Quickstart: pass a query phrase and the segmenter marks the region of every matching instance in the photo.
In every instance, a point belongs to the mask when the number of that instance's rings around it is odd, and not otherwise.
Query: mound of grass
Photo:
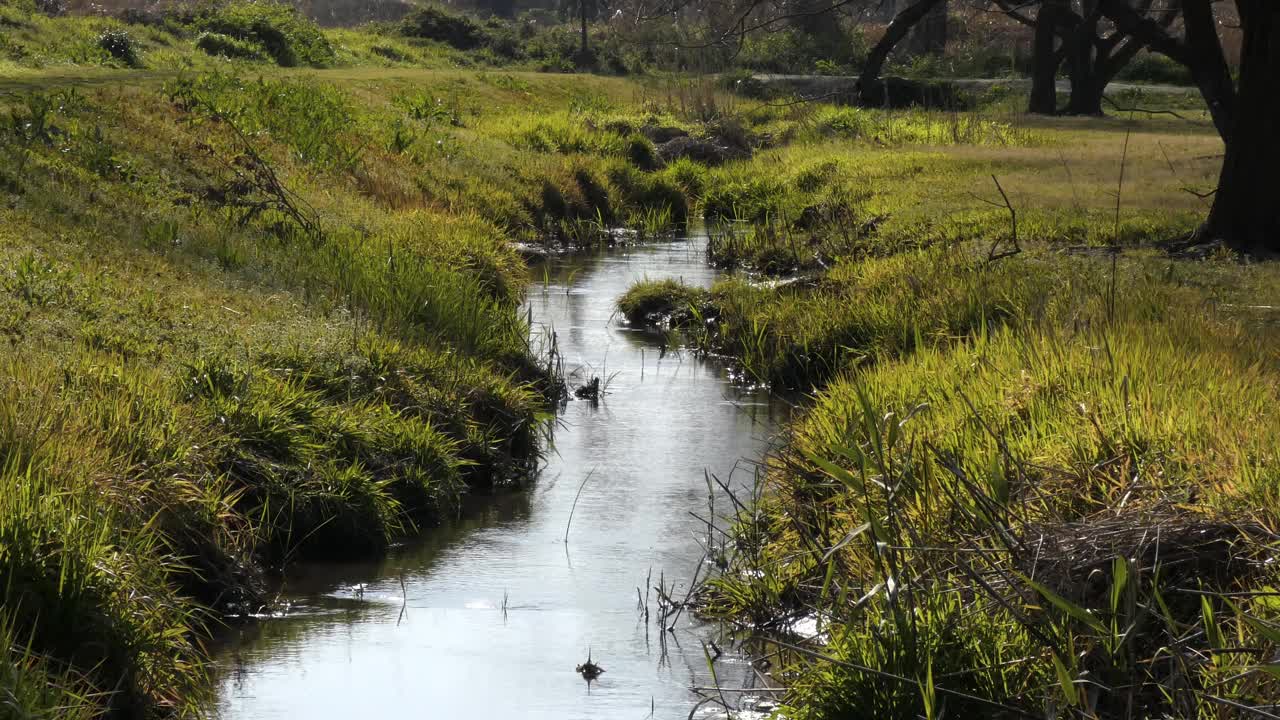
[[[254,44],[218,32],[202,32],[197,36],[195,44],[197,48],[210,55],[255,60],[264,57],[261,48]]]
[[[675,280],[651,281],[646,280],[632,286],[617,302],[618,309],[633,327],[652,327],[661,326],[678,327],[688,324],[704,307],[708,298],[708,291],[685,285]]]
[[[411,13],[401,21],[400,30],[402,34],[411,37],[442,42],[459,50],[473,50],[488,42],[487,33],[478,21],[465,14],[449,12],[437,5],[424,5]]]
[[[316,82],[186,77],[162,91],[140,88],[30,95],[4,107],[17,119],[0,130],[0,151],[18,161],[3,172],[6,190],[22,200],[0,209],[0,330],[6,337],[0,385],[0,589],[0,626],[14,642],[0,653],[0,684],[38,715],[56,706],[141,714],[160,707],[195,710],[204,699],[203,656],[197,643],[209,614],[259,608],[262,568],[306,557],[379,553],[392,541],[457,509],[465,493],[521,482],[538,456],[542,407],[556,385],[531,349],[528,327],[518,309],[527,270],[499,228],[464,210],[392,210],[363,194],[351,156],[390,118],[391,98],[379,98],[388,115],[363,112],[345,91]],[[50,692],[32,693],[29,684],[44,676]]]
[[[291,6],[267,0],[254,1],[247,0],[227,4],[197,16],[194,24],[203,31],[227,36],[239,42],[258,48],[282,67],[302,65],[322,67],[332,64],[336,58],[334,49],[318,26]]]

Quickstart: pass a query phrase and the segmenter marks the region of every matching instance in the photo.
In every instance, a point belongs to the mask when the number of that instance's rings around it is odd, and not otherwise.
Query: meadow
[[[711,234],[709,261],[741,271],[709,291],[644,283],[619,301],[632,323],[669,323],[699,350],[732,357],[747,380],[815,395],[770,465],[753,513],[737,519],[736,557],[703,598],[703,611],[775,638],[776,677],[793,685],[789,716],[936,717],[981,706],[1011,715],[1163,708],[1183,716],[1227,717],[1233,704],[1274,697],[1276,630],[1269,557],[1276,481],[1276,269],[1230,257],[1172,257],[1158,245],[1189,232],[1202,217],[1222,150],[1202,110],[1181,96],[1126,98],[1188,119],[1125,113],[1090,119],[1027,119],[1018,92],[994,86],[963,111],[883,111],[738,98],[716,79],[660,74],[634,78],[528,73],[556,55],[487,56],[392,27],[323,30],[271,5],[233,4],[219,12],[160,18],[46,17],[18,2],[0,6],[0,390],[0,692],[19,717],[198,716],[207,699],[204,640],[226,618],[270,607],[270,577],[296,559],[372,554],[457,512],[464,495],[526,484],[546,447],[541,432],[563,390],[553,343],[532,334],[519,305],[529,281],[525,256],[630,240],[663,241],[701,222]],[[788,622],[817,616],[822,637],[785,641]],[[496,53],[499,30],[463,27]]]
[[[936,717],[989,713],[999,717],[1248,717],[1274,707],[1279,619],[1274,600],[1276,453],[1280,270],[1225,254],[1180,254],[1180,243],[1204,217],[1222,146],[1200,117],[1179,121],[1125,114],[1090,120],[1030,120],[1000,113],[998,104],[984,114],[896,113],[817,107],[807,111],[807,140],[759,152],[751,161],[708,170],[697,205],[709,223],[708,260],[740,271],[706,291],[668,282],[641,282],[619,300],[619,310],[631,323],[666,325],[701,352],[732,358],[745,381],[802,391],[812,398],[779,442],[752,497],[744,497],[726,548],[728,569],[702,593],[703,611],[743,630],[788,690],[782,711],[787,717]]]

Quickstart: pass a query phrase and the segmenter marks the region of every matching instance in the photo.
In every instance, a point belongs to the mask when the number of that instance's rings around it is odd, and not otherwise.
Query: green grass
[[[1210,187],[1220,143],[1200,127],[1106,119],[1023,123],[1022,141],[992,146],[973,136],[958,144],[912,140],[892,145],[872,133],[837,143],[800,121],[790,144],[763,151],[753,161],[692,174],[700,209],[712,220],[711,260],[749,270],[693,298],[679,284],[640,282],[619,303],[639,323],[694,303],[698,319],[684,333],[695,347],[733,357],[751,380],[815,393],[815,400],[789,428],[769,465],[754,512],[739,517],[730,569],[704,594],[704,611],[781,642],[775,675],[790,684],[788,717],[936,717],[944,700],[948,713],[1045,714],[1056,717],[1223,716],[1236,704],[1265,707],[1277,691],[1269,663],[1280,638],[1272,592],[1277,465],[1274,409],[1280,369],[1273,299],[1280,290],[1277,268],[1228,259],[1172,260],[1150,246],[1192,230],[1206,210],[1186,188]],[[786,629],[798,617],[817,618],[822,635],[796,641]],[[1018,254],[990,259],[1014,248],[1012,220],[999,188],[1017,213]],[[760,283],[759,275],[793,276]]]
[[[1002,326],[970,333],[962,340],[924,343],[908,354],[852,368],[828,385],[796,425],[771,469],[760,515],[739,527],[738,571],[724,576],[709,597],[714,610],[765,626],[794,613],[818,615],[828,635],[817,651],[834,663],[793,655],[795,714],[801,717],[860,716],[914,717],[926,712],[919,682],[930,666],[937,686],[1033,712],[1047,702],[1066,708],[1077,701],[1105,716],[1126,716],[1127,687],[1146,711],[1176,707],[1180,715],[1216,714],[1214,696],[1254,706],[1275,695],[1274,679],[1256,667],[1274,652],[1276,612],[1266,597],[1234,601],[1212,594],[1269,590],[1276,578],[1263,562],[1271,541],[1236,528],[1275,527],[1277,343],[1273,330],[1222,299],[1273,295],[1280,281],[1274,267],[1242,268],[1229,261],[1201,266],[1150,259],[1121,260],[1115,282],[1119,302],[1112,308],[1105,262],[1052,260],[1059,286]],[[1191,659],[1209,648],[1247,648],[1213,663]],[[1087,677],[1100,685],[1087,699],[1066,690]],[[947,706],[977,711],[983,706],[952,695]],[[908,678],[889,683],[864,668]],[[1178,534],[1224,539],[1203,545]],[[1027,544],[1046,543],[1039,561]],[[1166,533],[1162,550],[1151,537]]]
[[[680,327],[692,322],[705,305],[709,297],[707,291],[685,285],[675,280],[643,281],[632,286],[617,302],[618,309],[631,325],[641,327],[664,324],[674,327]]]
[[[701,122],[659,102],[655,88],[604,78],[349,68],[319,72],[279,69],[246,78],[226,72],[44,71],[16,78],[2,101],[6,121],[0,134],[0,353],[9,400],[0,409],[14,459],[0,524],[28,544],[6,546],[2,620],[12,628],[6,662],[25,709],[54,715],[48,704],[132,712],[196,713],[207,692],[200,638],[225,613],[255,611],[263,603],[266,572],[300,558],[372,553],[456,510],[467,493],[521,483],[539,458],[546,403],[560,387],[518,307],[529,276],[515,241],[579,246],[605,242],[616,225],[631,225],[647,236],[666,235],[686,221],[701,166],[680,162],[668,171],[638,168],[633,142],[640,128],[656,123],[709,133]],[[29,677],[52,677],[52,695],[28,694]],[[54,543],[69,522],[83,546]]]
[[[874,402],[897,408],[909,390],[994,365],[974,383],[1000,383],[1021,370],[1071,389],[1036,407],[1057,429],[1020,434],[1016,449],[1099,483],[1086,461],[1106,450],[1070,408],[1115,390],[1092,363],[1106,263],[1052,254],[1061,245],[1143,245],[1191,227],[1201,206],[1182,186],[1204,187],[1220,145],[1206,129],[1163,121],[1028,121],[992,107],[968,115],[766,105],[725,94],[709,79],[535,75],[515,69],[561,64],[564,37],[531,37],[519,55],[502,57],[503,27],[484,26],[486,52],[469,53],[386,26],[321,31],[279,7],[244,3],[130,24],[107,18],[47,18],[11,2],[0,9],[0,326],[0,573],[0,693],[34,717],[195,713],[208,692],[201,638],[223,613],[257,609],[268,570],[300,558],[370,553],[456,509],[463,494],[521,482],[537,459],[546,403],[560,388],[519,310],[528,277],[517,243],[581,247],[613,241],[620,225],[663,238],[699,217],[738,223],[714,236],[712,260],[772,274],[802,273],[796,283],[754,286],[738,278],[705,292],[665,282],[642,285],[620,303],[635,324],[669,318],[707,348],[736,355],[751,378],[808,389],[840,377],[796,434],[858,444],[847,387],[896,368],[901,379]],[[1264,393],[1224,411],[1222,427],[1176,403],[1194,387],[1219,397],[1271,379],[1268,363],[1249,364],[1214,307],[1260,304],[1275,285],[1268,271],[1217,263],[1192,273],[1145,256],[1121,262],[1121,293],[1144,300],[1124,317],[1127,358],[1160,353],[1164,364],[1123,387],[1152,388],[1137,458],[1162,472],[1158,490],[1209,515],[1265,503],[1268,435],[1241,431],[1247,419],[1270,421]],[[723,609],[752,614],[812,596],[813,574],[827,571],[809,555],[757,585],[723,583]],[[754,158],[710,167],[684,158],[662,167],[649,132],[673,129],[754,152]],[[817,665],[799,678],[800,699],[840,708],[844,691],[875,691]],[[1023,649],[1027,630],[999,618],[961,643],[951,664],[979,664],[996,638]],[[1028,253],[987,266],[990,244],[1009,240],[1006,210],[993,206],[992,172],[1009,192]],[[1162,307],[1185,308],[1216,333],[1214,343],[1171,349]],[[982,440],[949,396],[938,399],[936,443],[959,437],[970,453]],[[872,577],[847,547],[832,582],[845,589]],[[832,493],[831,533],[851,522],[854,497]],[[1116,152],[1130,135],[1119,223],[1115,222]],[[780,530],[759,552],[795,553],[804,543]],[[1193,498],[1187,467],[1204,468],[1215,489]],[[1020,347],[1035,347],[1066,365],[1021,365]],[[791,510],[782,495],[764,506],[773,533]],[[1231,361],[1230,383],[1209,384],[1209,364]],[[834,652],[876,651],[855,631]],[[847,628],[874,627],[880,617],[840,617]],[[1074,518],[1084,511],[1053,505],[1042,517]],[[900,654],[893,668],[917,668],[920,655]],[[816,462],[802,476],[829,491]],[[928,611],[950,617],[946,597]],[[786,466],[770,482],[789,487]]]

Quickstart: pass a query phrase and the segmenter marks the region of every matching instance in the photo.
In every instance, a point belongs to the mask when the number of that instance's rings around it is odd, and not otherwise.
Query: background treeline
[[[505,0],[435,4],[382,0],[358,3],[341,0],[306,0],[280,5],[269,2],[137,2],[126,0],[90,4],[78,0],[5,0],[0,7],[0,59],[23,65],[68,62],[158,66],[140,62],[134,45],[152,43],[168,48],[192,40],[210,56],[293,65],[323,66],[367,61],[426,66],[486,65],[550,71],[586,69],[614,74],[667,71],[858,75],[883,39],[889,24],[912,3],[876,0],[794,3],[651,2],[647,0]],[[1031,75],[1034,63],[1035,28],[1024,21],[1032,9],[1008,11],[997,2],[940,2],[942,19],[918,23],[903,41],[890,45],[885,71],[909,77],[1011,78]],[[1130,57],[1115,77],[1122,80],[1190,84],[1190,74],[1164,55],[1142,51]],[[24,25],[14,10],[50,17],[88,16],[100,36],[83,38],[55,23],[25,29],[45,35],[45,44],[22,38]],[[1238,56],[1238,40],[1231,17],[1222,17],[1228,59]],[[358,33],[338,28],[360,26]]]

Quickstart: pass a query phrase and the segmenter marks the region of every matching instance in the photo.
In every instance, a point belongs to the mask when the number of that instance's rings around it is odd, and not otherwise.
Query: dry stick
[[[402,590],[402,605],[399,616],[397,620],[397,626],[400,625],[407,611],[407,592],[403,572],[401,572],[399,579]]]
[[[586,476],[580,486],[575,497],[567,523],[564,538],[564,543],[567,544],[571,524],[576,505],[583,489],[594,473],[598,466],[595,466]]]
[[[997,177],[993,173],[992,178],[1004,201],[1003,205],[969,192],[971,197],[994,207],[1004,207],[1010,213],[1013,250],[997,254],[995,250],[999,247],[1000,239],[996,239],[989,250],[987,262],[991,262],[1008,257],[1019,254],[1021,250],[1017,236],[1017,217],[1016,212]]]
[[[1059,150],[1059,156],[1071,186],[1073,195],[1073,205],[1077,211],[1082,210],[1079,195],[1067,160],[1063,152]]]
[[[988,260],[991,261],[1021,253],[1021,249],[1018,242],[1017,217],[1016,211],[1000,183],[997,177],[993,173],[992,178],[1011,216],[1011,227],[1013,250],[995,256],[996,243],[994,244],[989,252]]]
[[[1131,116],[1136,112],[1141,112],[1151,115],[1169,115],[1185,121],[1189,119],[1171,110],[1154,110],[1135,107],[1122,107],[1111,98],[1103,95],[1103,99],[1111,105],[1117,112],[1129,112]]]

